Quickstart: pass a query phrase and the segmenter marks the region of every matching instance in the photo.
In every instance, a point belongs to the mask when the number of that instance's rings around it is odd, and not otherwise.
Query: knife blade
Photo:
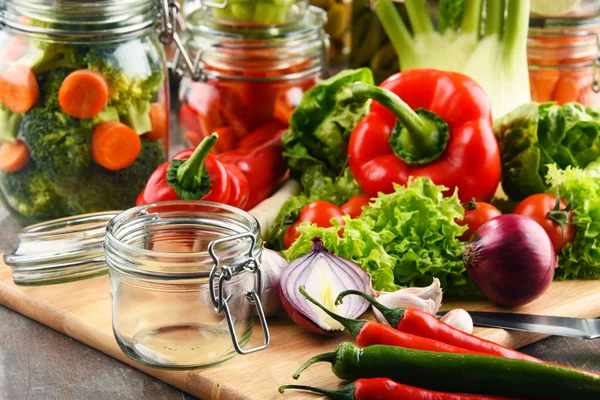
[[[540,315],[498,312],[489,312],[469,311],[475,326],[487,327],[521,331],[551,335],[590,339],[600,338],[600,319],[589,319]]]

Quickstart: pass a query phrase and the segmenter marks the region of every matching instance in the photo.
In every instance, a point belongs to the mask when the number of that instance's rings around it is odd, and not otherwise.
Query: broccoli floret
[[[148,101],[140,100],[135,101],[132,101],[128,104],[121,106],[119,115],[121,122],[127,125],[140,135],[152,131],[152,125],[150,115],[150,104]]]
[[[91,162],[90,145],[93,128],[91,120],[83,120],[71,117],[62,112],[49,109],[43,106],[36,106],[25,115],[20,130],[20,136],[26,143],[31,153],[31,157],[35,160],[41,170],[47,178],[56,183],[65,178],[83,175]]]
[[[115,107],[110,106],[106,106],[100,113],[93,118],[93,125],[96,125],[103,122],[118,121],[120,120],[118,113]]]
[[[152,141],[142,138],[142,147],[137,159],[128,167],[118,171],[109,171],[94,163],[89,169],[85,179],[65,181],[60,187],[61,192],[69,199],[69,213],[76,214],[94,212],[105,210],[116,210],[134,206],[138,196],[144,188],[149,177],[156,168],[165,161],[163,145],[161,141]]]
[[[14,113],[5,107],[0,103],[0,142],[16,143],[16,137],[18,133],[23,116],[24,114]]]
[[[48,181],[33,161],[30,161],[26,167],[18,172],[12,173],[2,172],[0,176],[0,182],[5,196],[9,206],[27,218],[27,222],[32,222],[36,220],[43,220],[65,216],[67,212],[66,202],[60,196],[50,181]]]
[[[86,52],[83,47],[56,43],[39,40],[31,41],[30,47],[27,54],[17,61],[17,63],[30,67],[36,76],[45,74],[51,71],[61,68],[67,68],[72,70],[86,68],[85,57]]]
[[[158,54],[154,57],[145,51],[146,46],[138,40],[134,40],[125,43],[101,48],[91,48],[86,57],[87,67],[100,73],[106,78],[111,88],[110,106],[116,108],[121,121],[129,126],[139,134],[151,131],[151,122],[149,114],[150,108],[150,102],[157,100],[157,92],[164,79],[164,71]]]

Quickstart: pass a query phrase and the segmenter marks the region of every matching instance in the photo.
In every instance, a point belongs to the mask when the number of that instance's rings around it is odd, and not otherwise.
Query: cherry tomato
[[[355,218],[361,215],[363,211],[363,206],[367,206],[370,201],[370,196],[362,194],[364,195],[356,195],[352,197],[345,203],[339,206],[343,213],[348,215],[352,218]]]
[[[334,204],[326,201],[319,200],[309,203],[301,209],[298,220],[287,229],[284,235],[284,245],[287,250],[300,235],[298,228],[301,223],[308,221],[315,224],[319,227],[329,227],[333,226],[330,219],[334,218],[343,225],[342,217],[344,214],[340,208]]]
[[[571,223],[573,219],[572,212],[567,209],[567,205],[564,201],[559,199],[558,206],[556,201],[557,197],[550,194],[536,194],[528,197],[519,203],[513,213],[523,215],[533,219],[544,228],[551,240],[556,253],[560,254],[564,246],[574,240],[576,232],[576,227]]]
[[[468,241],[476,230],[482,225],[491,219],[502,214],[500,210],[490,204],[483,202],[476,202],[472,200],[464,205],[465,213],[463,220],[456,220],[456,223],[461,226],[467,226],[468,228],[458,239],[462,241]]]

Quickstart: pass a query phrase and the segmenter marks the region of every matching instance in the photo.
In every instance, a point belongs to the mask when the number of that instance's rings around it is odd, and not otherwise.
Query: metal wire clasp
[[[178,17],[180,8],[178,3],[174,0],[157,0],[159,4],[158,18],[159,22],[159,38],[161,42],[166,45],[170,45],[174,42],[177,48],[176,55],[174,61],[174,67],[177,67],[179,57],[182,57],[192,80],[196,81],[205,80],[206,76],[199,66],[200,57],[196,57],[196,59],[192,60],[184,46],[177,29],[182,27]]]
[[[226,317],[235,350],[241,354],[247,354],[265,349],[270,344],[270,334],[260,299],[260,295],[263,285],[259,261],[254,255],[254,250],[256,243],[256,237],[250,232],[243,233],[211,241],[208,246],[208,252],[214,263],[213,267],[209,275],[209,283],[211,299],[215,307],[216,313],[224,312]],[[256,290],[247,291],[243,293],[249,303],[255,306],[257,311],[264,337],[264,341],[262,345],[249,349],[242,349],[236,334],[232,316],[229,307],[229,303],[233,296],[233,293],[225,297],[224,290],[224,282],[230,280],[233,276],[245,272],[249,272],[257,275],[258,284]],[[242,239],[249,239],[250,244],[247,259],[242,263],[235,266],[222,266],[218,257],[215,252],[214,247],[219,244]]]

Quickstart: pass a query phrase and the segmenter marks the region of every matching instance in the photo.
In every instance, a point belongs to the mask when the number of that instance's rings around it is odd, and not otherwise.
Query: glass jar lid
[[[107,273],[108,268],[105,262],[103,245],[107,223],[119,212],[111,211],[64,218],[45,222],[23,228],[17,234],[17,246],[13,251],[4,255],[4,262],[12,268],[14,282],[19,285],[41,285],[61,283],[90,278]]]
[[[67,37],[72,38],[90,37],[125,34],[151,28],[156,25],[157,7],[157,0],[68,0],[58,1],[36,0],[6,0],[1,4],[0,23],[15,29],[32,34]]]
[[[243,80],[268,80],[296,79],[322,72],[326,67],[326,56],[329,43],[323,27],[326,20],[326,12],[316,7],[310,7],[302,19],[286,25],[273,27],[238,27],[219,24],[208,14],[197,11],[189,15],[186,20],[188,31],[186,46],[195,56],[196,62],[202,70],[203,78],[212,77]],[[266,69],[270,71],[270,76],[261,76]]]

